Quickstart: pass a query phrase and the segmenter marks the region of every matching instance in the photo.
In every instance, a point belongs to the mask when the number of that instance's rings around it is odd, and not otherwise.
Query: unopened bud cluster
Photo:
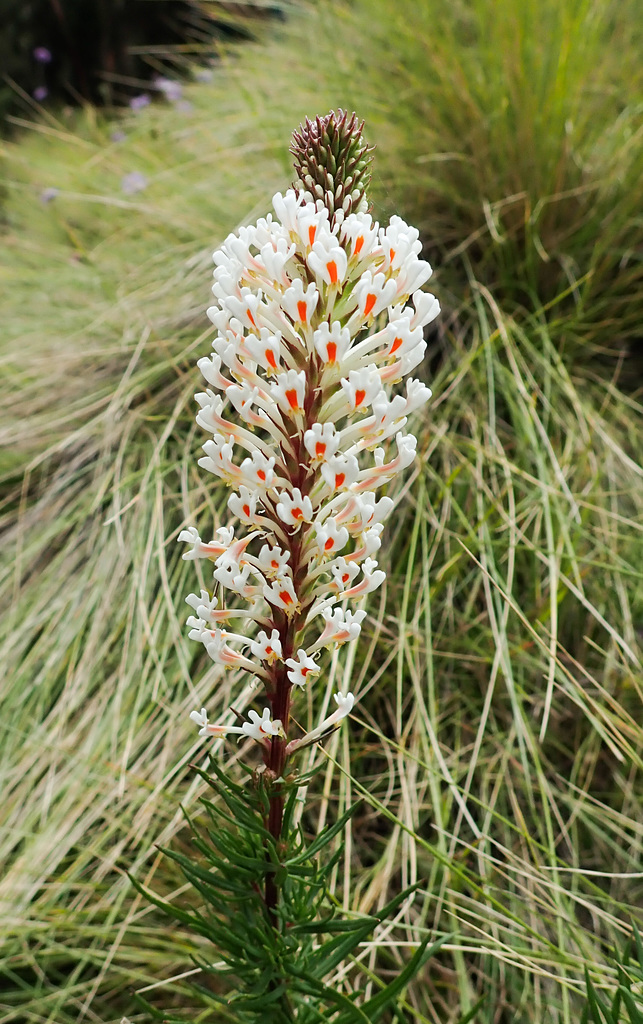
[[[405,430],[409,416],[424,405],[432,392],[417,379],[393,390],[424,359],[423,328],[440,312],[436,297],[420,290],[432,273],[429,264],[419,258],[418,232],[396,217],[383,229],[366,213],[363,197],[352,211],[302,188],[273,198],[274,213],[231,235],[214,255],[214,305],[207,312],[217,331],[212,354],[197,361],[208,387],[197,395],[197,423],[209,434],[199,466],[225,481],[232,491],[227,504],[235,521],[205,543],[192,526],[178,537],[191,545],[183,557],[209,559],[213,564],[213,590],[190,595],[189,637],[202,643],[214,662],[249,672],[264,685],[266,707],[236,725],[210,724],[205,709],[191,714],[202,735],[217,736],[232,732],[263,744],[265,760],[279,771],[290,753],[325,736],[352,710],[353,694],[336,693],[336,710],[309,734],[290,736],[290,702],[317,676],[322,649],[357,640],[366,612],[356,606],[386,578],[377,561],[384,525],[394,501],[377,493],[415,460],[416,438]],[[363,162],[364,148],[359,135],[352,156]],[[268,754],[277,741],[283,753],[276,759]]]

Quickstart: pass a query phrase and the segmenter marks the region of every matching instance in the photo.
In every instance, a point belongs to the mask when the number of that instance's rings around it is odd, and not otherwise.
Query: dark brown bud
[[[321,199],[328,210],[331,227],[344,217],[363,206],[370,180],[370,164],[374,147],[368,145],[362,134],[364,122],[358,123],[357,115],[340,110],[336,113],[332,111],[323,117],[318,116],[313,120],[307,119],[293,134],[290,150],[294,158],[294,165],[298,180],[293,185],[296,192],[306,191],[315,199]]]

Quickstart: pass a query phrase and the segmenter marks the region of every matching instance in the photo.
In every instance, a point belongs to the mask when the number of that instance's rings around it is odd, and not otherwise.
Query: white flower
[[[333,578],[333,582],[329,589],[336,591],[344,591],[349,584],[358,576],[360,572],[359,565],[352,561],[349,561],[342,556],[339,556],[330,563],[328,567],[330,570]]]
[[[205,645],[208,653],[211,658],[215,663],[231,667],[244,668],[255,674],[258,670],[254,663],[229,646],[227,642],[229,634],[220,629],[216,629],[211,638]]]
[[[328,460],[337,452],[341,439],[333,423],[327,422],[325,423],[315,423],[304,433],[304,444],[314,463]]]
[[[348,589],[343,591],[339,596],[343,598],[361,596],[371,592],[379,587],[386,577],[385,572],[376,568],[378,563],[370,557],[365,559],[362,564],[363,578],[359,583]]]
[[[252,330],[258,333],[261,326],[265,326],[262,315],[263,309],[263,294],[260,288],[255,294],[249,287],[242,287],[241,296],[229,295],[223,300],[223,308],[237,319],[244,328]]]
[[[415,309],[411,319],[410,325],[412,329],[416,327],[423,327],[432,322],[440,314],[440,305],[434,294],[423,292],[418,290],[413,293],[412,297]]]
[[[296,278],[282,296],[281,303],[282,307],[295,324],[308,324],[317,306],[319,298],[319,291],[314,283],[310,283],[305,291],[301,279]]]
[[[264,584],[263,589],[263,595],[270,604],[285,611],[290,618],[300,610],[300,605],[291,578],[285,577],[279,577],[270,584]]]
[[[192,711],[189,717],[195,724],[199,726],[199,736],[211,736],[215,737],[225,735],[229,733],[235,733],[242,734],[244,730],[240,727],[232,726],[213,725],[209,723],[206,709],[202,707],[201,712],[196,711]]]
[[[286,748],[288,754],[297,749],[317,741],[322,738],[339,725],[342,719],[348,715],[353,707],[355,698],[352,693],[348,692],[344,695],[340,690],[333,696],[338,707],[333,713],[320,723],[318,727],[297,740],[291,741]]]
[[[323,632],[314,645],[310,648],[309,653],[332,643],[343,644],[357,639],[361,631],[361,624],[366,616],[366,611],[362,609],[354,613],[346,611],[339,607],[323,609],[322,614],[326,624]]]
[[[310,674],[317,675],[320,669],[316,662],[310,657],[306,653],[305,649],[299,649],[297,653],[297,660],[290,658],[285,660],[289,670],[287,674],[289,680],[292,684],[303,688],[307,682],[307,678]]]
[[[265,742],[271,736],[277,736],[283,733],[281,720],[271,721],[269,708],[264,707],[261,718],[255,710],[250,710],[248,714],[251,722],[245,722],[241,728],[244,734],[260,742]]]
[[[282,660],[282,646],[278,630],[273,629],[270,638],[265,631],[260,631],[257,635],[256,639],[251,642],[250,646],[252,654],[261,661],[267,661],[270,665],[276,660]]]
[[[339,552],[345,547],[349,540],[349,531],[343,526],[338,526],[334,519],[329,517],[325,523],[315,523],[317,545],[321,554],[325,557]]]
[[[234,451],[233,438],[231,437],[226,441],[222,435],[217,434],[206,442],[202,446],[207,455],[198,460],[198,466],[220,477],[233,485],[237,485],[242,478],[241,472],[233,460]]]
[[[286,287],[290,284],[290,280],[286,273],[284,268],[295,252],[295,244],[289,246],[285,238],[279,238],[274,243],[268,242],[260,248],[260,254],[263,265],[269,278],[278,285]]]
[[[341,379],[340,384],[348,402],[350,411],[365,411],[372,402],[379,396],[384,394],[382,388],[380,376],[375,365],[372,364],[363,369],[350,371],[347,379]]]
[[[410,317],[405,316],[388,323],[385,329],[386,345],[385,356],[390,357],[396,354],[398,359],[404,354],[423,344],[423,335],[421,326],[411,330]]]
[[[228,502],[228,506],[231,512],[237,516],[241,522],[248,524],[252,523],[257,512],[257,508],[260,495],[242,484],[239,489],[239,494],[234,494],[229,497]]]
[[[364,259],[370,256],[378,236],[378,223],[373,224],[371,215],[367,213],[350,213],[341,224],[340,237],[347,246],[350,257],[357,259]]]
[[[431,390],[419,380],[413,379],[407,381],[406,390],[407,396],[406,400],[405,415],[409,415],[417,409],[422,407],[430,398],[432,394]]]
[[[177,539],[180,542],[191,543],[192,549],[186,552],[181,556],[185,560],[193,560],[203,558],[211,558],[216,556],[225,551],[233,536],[233,529],[222,528],[217,531],[217,535],[221,539],[218,541],[213,540],[206,544],[202,542],[195,527],[189,527],[180,533]]]
[[[273,486],[274,474],[275,457],[273,455],[269,460],[260,450],[254,450],[252,454],[241,463],[240,470],[241,473],[251,489],[268,489]]]
[[[298,225],[297,216],[303,203],[303,198],[300,194],[298,198],[293,190],[289,190],[284,197],[281,193],[277,193],[273,196],[272,203],[273,207],[277,216],[286,230],[291,233],[298,232]]]
[[[342,453],[331,457],[321,467],[321,474],[324,480],[332,491],[347,490],[359,477],[359,464],[355,456]]]
[[[220,356],[215,353],[212,357],[202,357],[197,361],[197,365],[207,382],[211,385],[225,391],[231,382],[220,373],[221,369],[222,361]]]
[[[256,562],[263,574],[269,577],[284,575],[288,567],[289,559],[289,553],[282,550],[279,545],[272,546],[268,544],[264,544],[260,550],[257,557]]]
[[[281,368],[282,349],[281,344],[281,332],[272,333],[265,327],[261,327],[258,336],[251,334],[243,338],[243,350],[248,353],[249,357],[269,373],[277,373]]]
[[[376,316],[390,304],[397,294],[397,286],[395,280],[388,278],[382,273],[376,273],[374,277],[370,271],[365,271],[355,289],[355,298],[357,302],[359,313],[362,319],[372,318]]]
[[[311,500],[308,496],[303,496],[299,488],[294,488],[291,495],[286,491],[277,492],[278,501],[276,505],[276,512],[282,522],[298,529],[304,522],[308,523],[312,521],[313,511]]]
[[[308,265],[315,275],[319,284],[320,280],[328,285],[339,286],[345,281],[348,263],[346,252],[340,245],[336,244],[336,240],[332,236],[316,241],[307,257]]]
[[[206,708],[202,708],[200,713],[195,710],[190,713],[190,719],[200,727],[199,736],[207,735],[208,731],[208,720]]]
[[[350,331],[337,321],[333,322],[332,327],[324,320],[313,334],[313,342],[316,350],[324,363],[330,366],[341,362],[350,348],[351,340]]]
[[[361,536],[361,547],[355,549],[350,556],[352,562],[357,562],[375,553],[381,546],[381,534],[384,528],[382,523],[378,523],[364,531]]]
[[[288,415],[303,412],[303,407],[306,388],[306,374],[302,371],[289,370],[279,374],[269,383],[270,394],[281,410]]]

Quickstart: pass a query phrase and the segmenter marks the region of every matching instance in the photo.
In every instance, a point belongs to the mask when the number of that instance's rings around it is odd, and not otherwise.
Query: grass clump
[[[402,492],[386,552],[387,592],[371,604],[360,650],[329,665],[328,694],[337,681],[360,695],[359,715],[331,745],[311,829],[340,813],[360,794],[367,805],[345,837],[347,857],[333,884],[347,908],[374,910],[407,885],[424,878],[423,899],[403,908],[393,929],[364,946],[360,974],[337,972],[331,983],[345,989],[397,972],[426,933],[452,936],[406,995],[410,1020],[455,1023],[479,1004],[474,1020],[570,1024],[585,1006],[585,973],[606,1000],[619,982],[609,950],[622,948],[641,912],[641,665],[643,474],[640,468],[640,406],[632,373],[627,394],[618,389],[641,311],[641,194],[635,6],[579,3],[525,5],[417,3],[358,2],[303,10],[279,33],[223,62],[211,84],[186,90],[193,109],[149,108],[117,125],[90,111],[47,119],[3,151],[6,185],[0,270],[3,304],[0,523],[3,533],[1,660],[6,667],[0,764],[4,795],[0,1021],[110,1021],[135,1015],[132,988],[166,1009],[192,1006],[194,937],[166,925],[132,890],[126,870],[160,893],[185,899],[171,862],[158,856],[154,843],[182,843],[178,799],[190,805],[198,788],[187,763],[203,754],[185,723],[191,707],[241,707],[252,698],[242,681],[198,660],[182,630],[191,576],[173,540],[186,521],[225,518],[224,495],[196,469],[192,395],[198,383],[193,364],[210,347],[205,308],[210,251],[239,222],[255,219],[290,180],[288,134],[303,117],[338,105],[357,108],[379,148],[374,169],[378,210],[422,220],[445,313],[425,369],[436,397],[420,430],[418,471]],[[122,191],[122,181],[136,171],[148,182],[136,195]]]

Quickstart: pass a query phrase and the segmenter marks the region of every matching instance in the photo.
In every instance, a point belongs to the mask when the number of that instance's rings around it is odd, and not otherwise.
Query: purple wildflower
[[[52,53],[46,46],[38,46],[33,51],[33,57],[38,63],[47,64],[52,61]]]
[[[147,93],[143,93],[130,98],[129,105],[134,112],[142,109],[150,104],[150,98]]]
[[[42,85],[33,90],[33,97],[37,102],[41,102],[45,100],[49,93],[47,86]]]
[[[122,177],[121,184],[121,190],[126,194],[131,195],[137,193],[146,189],[148,185],[148,181],[145,175],[138,171],[133,171]]]
[[[177,81],[162,77],[158,77],[155,82],[155,86],[163,95],[168,102],[176,102],[181,98],[183,90],[182,85]]]
[[[55,187],[51,186],[42,190],[40,197],[40,201],[45,205],[53,201],[59,194],[59,189]]]

